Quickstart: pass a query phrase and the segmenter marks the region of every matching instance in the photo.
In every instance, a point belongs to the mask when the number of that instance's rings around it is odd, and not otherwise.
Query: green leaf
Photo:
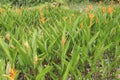
[[[88,43],[88,46],[90,46],[95,40],[99,35],[99,32],[97,32],[90,40]]]
[[[72,56],[71,63],[73,68],[75,68],[76,64],[78,64],[79,58],[80,58],[79,53],[80,55],[80,50],[79,46],[75,46],[73,51]]]
[[[66,42],[66,46],[63,47],[62,52],[61,58],[62,64],[62,69],[64,66],[64,61],[66,57],[66,54],[69,48],[70,44],[70,40]]]
[[[33,53],[35,53],[36,49],[36,43],[37,31],[35,30],[33,34],[32,41],[32,45]]]
[[[51,72],[52,66],[48,66],[44,69],[37,75],[36,80],[41,80],[42,77],[46,75],[45,74],[49,72],[50,70]]]
[[[8,49],[5,45],[5,44],[0,37],[0,44],[3,49],[5,52],[5,53],[9,59],[10,61],[11,62],[12,62],[12,58]]]
[[[62,80],[67,80],[70,69],[71,65],[71,63],[69,62],[65,72],[63,76]]]

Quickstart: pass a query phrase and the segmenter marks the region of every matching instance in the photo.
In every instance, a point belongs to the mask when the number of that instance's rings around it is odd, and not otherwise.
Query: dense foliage
[[[10,2],[14,5],[20,5],[18,6],[25,5],[35,5],[40,3],[49,2],[61,2],[72,3],[81,2],[86,2],[86,1],[90,2],[88,1],[97,2],[101,1],[107,3],[111,1],[119,2],[118,1],[120,0],[0,0],[1,3],[6,3]]]
[[[14,7],[0,8],[0,80],[6,80],[7,77],[11,80],[108,80],[119,79],[120,73],[120,5],[112,5],[106,6],[100,3],[96,7],[93,5],[89,5],[79,10],[72,10],[68,8],[60,7],[55,6],[51,4],[47,5],[43,5],[35,7],[29,7],[25,8],[23,7],[18,8]]]

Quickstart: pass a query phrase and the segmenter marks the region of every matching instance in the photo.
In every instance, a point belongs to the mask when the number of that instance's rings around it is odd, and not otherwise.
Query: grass
[[[119,55],[120,49],[120,16],[119,11],[120,5],[115,6],[111,5],[107,6],[104,5],[98,6],[98,8],[94,10],[94,4],[90,9],[90,7],[83,9],[77,10],[65,9],[58,7],[53,7],[46,5],[47,6],[29,8],[25,7],[17,8],[6,7],[0,8],[0,80],[4,80],[8,79],[13,80],[99,80],[103,80],[107,79],[110,80],[119,79],[118,75],[120,74],[120,69],[119,71],[120,65],[120,53]]]

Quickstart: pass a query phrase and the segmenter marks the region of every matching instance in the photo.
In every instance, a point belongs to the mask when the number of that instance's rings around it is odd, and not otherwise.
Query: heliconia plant
[[[96,4],[98,5],[91,4],[81,9],[75,10],[71,8],[66,9],[62,7],[51,6],[52,3],[33,7],[22,6],[20,7],[10,7],[8,8],[4,7],[0,7],[0,80],[8,80],[6,79],[13,80],[83,80],[81,79],[90,80],[100,80],[98,79],[105,80],[120,79],[120,71],[119,67],[120,61],[120,53],[119,55],[120,49],[120,19],[119,10],[120,6],[112,4],[106,6],[102,1]]]

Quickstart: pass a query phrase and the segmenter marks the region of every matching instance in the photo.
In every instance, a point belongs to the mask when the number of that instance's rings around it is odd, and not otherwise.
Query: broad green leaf
[[[69,62],[64,74],[62,80],[67,80],[69,73],[71,65],[71,63]]]
[[[99,35],[99,32],[97,32],[90,40],[88,43],[89,46],[92,44]]]
[[[36,80],[40,80],[44,75],[45,77],[45,74],[51,71],[52,67],[53,66],[48,66],[42,70],[36,77]]]
[[[6,47],[4,42],[3,42],[1,38],[0,39],[0,44],[4,51],[10,61],[11,62],[12,62],[12,58],[8,49],[8,47]]]

